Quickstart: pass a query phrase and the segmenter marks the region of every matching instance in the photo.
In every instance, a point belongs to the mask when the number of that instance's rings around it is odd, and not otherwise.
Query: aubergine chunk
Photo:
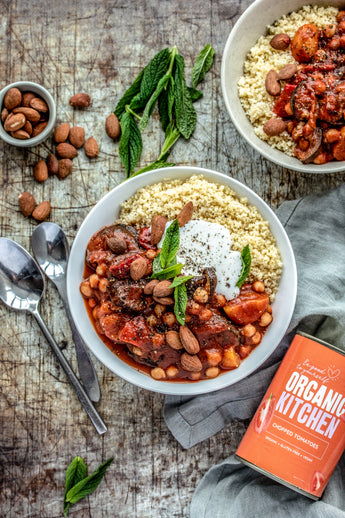
[[[188,325],[197,338],[201,348],[210,347],[231,345],[236,346],[240,344],[240,336],[239,332],[226,318],[221,315],[214,313],[208,321],[202,322],[197,319],[193,319]]]
[[[193,277],[190,281],[187,282],[187,293],[189,298],[193,298],[193,295],[196,289],[200,287],[206,290],[208,294],[208,299],[209,301],[215,291],[217,283],[217,279],[216,272],[214,267],[208,267],[203,270],[201,275]]]
[[[135,252],[140,250],[138,239],[138,234],[135,228],[127,225],[119,224],[115,224],[103,227],[92,236],[88,243],[86,251],[86,262],[91,268],[96,269],[99,264],[106,264],[107,266],[113,262],[118,255],[114,250],[111,244],[112,239],[124,244],[123,252]]]
[[[131,279],[125,279],[121,280],[117,279],[110,279],[108,293],[111,300],[116,306],[119,306],[126,311],[136,313],[140,313],[149,307],[148,299],[144,294],[144,288],[147,282],[146,280],[141,279],[138,281],[134,281]]]

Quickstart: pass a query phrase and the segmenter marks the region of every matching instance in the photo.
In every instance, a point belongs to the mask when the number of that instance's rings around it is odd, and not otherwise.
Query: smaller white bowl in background
[[[271,146],[257,137],[251,124],[241,104],[238,94],[238,82],[243,74],[243,65],[247,54],[261,36],[266,34],[266,28],[282,16],[298,9],[306,5],[332,6],[343,9],[344,5],[343,0],[288,0],[255,0],[237,21],[230,33],[223,53],[221,71],[221,85],[225,104],[233,123],[240,134],[252,147],[267,159],[283,167],[293,170],[306,173],[330,173],[343,172],[345,168],[345,161],[335,161],[320,165],[312,164],[304,164],[296,158],[287,155]]]
[[[193,395],[218,390],[243,379],[260,366],[273,352],[285,334],[291,319],[295,304],[297,288],[297,273],[293,251],[288,237],[278,218],[265,202],[250,189],[238,181],[223,174],[197,167],[188,167],[184,166],[160,169],[139,175],[117,186],[100,200],[87,216],[79,229],[71,250],[67,272],[67,294],[72,315],[78,329],[85,342],[96,357],[115,374],[140,387],[156,392],[179,395]],[[237,369],[225,373],[213,379],[196,382],[188,382],[158,381],[132,367],[118,358],[102,341],[97,334],[89,318],[79,287],[83,277],[86,247],[91,236],[103,226],[112,224],[118,217],[121,204],[141,188],[165,180],[181,179],[186,180],[193,175],[202,175],[208,181],[228,186],[241,197],[246,197],[250,203],[256,207],[269,224],[280,251],[284,266],[277,293],[272,305],[274,317],[273,321],[259,346],[245,359]]]
[[[48,123],[45,129],[38,135],[36,137],[25,140],[15,138],[5,131],[2,123],[0,123],[0,137],[8,144],[23,148],[35,146],[46,140],[51,133],[55,125],[56,119],[56,107],[54,99],[48,91],[42,85],[27,81],[19,81],[6,86],[0,92],[0,112],[2,109],[5,95],[10,88],[18,88],[22,93],[29,92],[36,94],[40,97],[47,103],[49,110],[49,116]]]

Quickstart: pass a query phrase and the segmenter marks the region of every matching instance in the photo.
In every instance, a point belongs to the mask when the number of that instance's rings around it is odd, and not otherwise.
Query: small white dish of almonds
[[[345,41],[343,37],[343,18],[340,12],[345,5],[340,1],[315,1],[307,2],[292,0],[288,4],[284,1],[256,0],[243,14],[236,23],[228,38],[223,55],[221,76],[223,96],[230,116],[237,129],[250,145],[268,159],[284,167],[298,171],[312,173],[325,173],[344,171],[345,125],[342,94],[343,78],[343,57]],[[329,116],[335,112],[340,112],[338,117]]]
[[[144,173],[119,185],[98,202],[82,224],[72,247],[67,276],[67,291],[72,314],[80,333],[92,351],[113,373],[145,389],[168,394],[195,394],[214,391],[237,382],[259,367],[278,345],[288,327],[295,304],[297,281],[295,261],[287,235],[271,209],[251,190],[239,182],[222,174],[195,167],[174,167]],[[252,260],[249,269],[248,252]],[[219,248],[220,241],[227,244]]]

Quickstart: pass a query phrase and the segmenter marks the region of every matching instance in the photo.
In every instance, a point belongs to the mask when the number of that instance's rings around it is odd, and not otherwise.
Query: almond
[[[111,113],[107,118],[105,124],[105,129],[107,134],[110,138],[116,140],[114,139],[120,138],[119,137],[121,133],[121,127],[118,119],[115,113]]]
[[[9,112],[7,108],[5,106],[1,112],[1,122],[4,122],[8,116],[9,114]]]
[[[50,213],[51,209],[51,205],[49,201],[44,201],[37,205],[33,212],[32,213],[32,217],[38,221],[42,221],[48,217]]]
[[[26,120],[25,116],[21,113],[13,114],[10,113],[8,117],[6,119],[4,123],[4,127],[5,131],[9,132],[13,132],[18,130],[22,128],[25,124]]]
[[[42,160],[40,160],[35,164],[34,169],[34,175],[35,179],[39,182],[43,182],[47,180],[48,176],[48,169],[46,163]]]
[[[58,163],[58,175],[59,179],[63,179],[65,178],[72,172],[73,164],[71,160],[67,158],[63,158],[65,159],[61,159]]]
[[[160,282],[158,279],[153,279],[145,285],[144,290],[144,294],[148,295],[152,295],[154,287]]]
[[[127,251],[127,245],[125,239],[119,235],[115,234],[115,235],[107,239],[107,245],[110,250],[117,254],[121,254]]]
[[[21,113],[25,115],[26,119],[32,122],[38,122],[40,119],[40,113],[32,108],[28,107],[26,107],[20,106],[22,107],[18,107],[13,110],[13,113]]]
[[[57,145],[56,150],[58,154],[61,158],[67,158],[72,159],[78,156],[78,152],[76,148],[70,144],[64,142]]]
[[[69,134],[69,138],[70,142],[74,147],[78,149],[78,148],[82,147],[85,141],[85,129],[79,126],[73,126],[70,130]]]
[[[284,66],[280,69],[277,75],[277,79],[286,81],[286,80],[290,79],[296,74],[297,70],[297,66],[295,63],[291,63]]]
[[[11,110],[17,106],[19,106],[22,100],[22,96],[21,91],[17,88],[10,88],[5,95],[4,100],[4,106],[9,110]]]
[[[162,306],[168,305],[172,305],[175,303],[174,298],[166,296],[167,297],[159,297],[153,296],[153,300],[159,304],[164,305]]]
[[[85,150],[85,154],[90,158],[94,158],[98,156],[99,152],[99,148],[97,142],[93,137],[90,137],[86,140],[84,148]]]
[[[69,135],[70,127],[69,122],[64,122],[66,123],[61,123],[55,130],[54,135],[54,139],[56,143],[61,143],[66,141]]]
[[[30,107],[38,111],[43,113],[47,113],[49,110],[48,106],[44,100],[38,97],[35,97],[30,100]]]
[[[50,153],[47,158],[46,164],[47,163],[48,172],[50,175],[54,175],[58,173],[58,162],[59,162],[56,156],[52,153]]]
[[[158,298],[161,297],[168,297],[173,293],[174,289],[170,288],[171,282],[170,280],[162,280],[154,287],[153,292],[153,296]]]
[[[70,98],[69,103],[72,107],[80,108],[84,108],[89,106],[91,101],[91,99],[89,95],[85,93],[79,93],[74,95]]]
[[[26,140],[30,138],[30,137],[29,133],[28,133],[22,129],[18,130],[13,132],[11,132],[11,136],[20,140]]]
[[[151,244],[154,245],[158,244],[162,237],[164,233],[167,220],[164,216],[158,215],[153,217],[151,224]]]
[[[172,348],[176,350],[179,350],[183,348],[183,346],[181,342],[180,337],[178,332],[173,330],[172,330],[165,332],[165,338],[168,345]]]
[[[188,202],[181,210],[177,217],[179,227],[183,227],[192,217],[193,213],[193,204],[192,202]]]
[[[135,281],[140,279],[145,275],[147,266],[147,262],[143,257],[139,257],[139,258],[133,261],[130,265],[130,274],[131,278]]]
[[[185,353],[184,352],[181,356],[181,366],[185,371],[192,372],[197,372],[202,370],[202,364],[198,356],[196,355],[192,355]]]
[[[289,36],[286,34],[281,33],[276,35],[270,40],[270,46],[276,50],[286,50],[289,46],[291,41]]]
[[[35,208],[36,204],[36,202],[34,196],[29,192],[22,192],[18,197],[18,201],[20,210],[25,217],[29,217],[32,213]]]
[[[273,69],[268,72],[268,73],[265,80],[265,86],[267,93],[273,96],[277,96],[280,95],[281,90],[281,86],[277,79],[277,72]]]
[[[48,123],[47,121],[45,122],[41,122],[34,126],[32,133],[32,138],[33,138],[39,135],[46,127]]]
[[[31,137],[32,131],[32,125],[30,121],[28,120],[26,120],[25,124],[22,129],[23,130],[29,134]]]
[[[34,97],[35,99],[35,94],[31,92],[24,92],[22,96],[22,103],[21,103],[23,107],[30,107],[30,102]]]
[[[263,127],[263,131],[270,137],[279,135],[280,134],[286,129],[287,123],[283,120],[279,118],[272,118],[265,122],[265,123]]]
[[[195,354],[199,352],[200,348],[199,343],[196,337],[192,332],[187,326],[180,326],[179,333],[180,339],[182,343],[183,346],[187,352],[191,354]]]

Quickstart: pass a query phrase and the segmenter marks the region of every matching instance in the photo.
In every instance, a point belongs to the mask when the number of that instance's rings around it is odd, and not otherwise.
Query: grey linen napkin
[[[218,432],[234,419],[247,419],[252,417],[294,335],[296,328],[308,332],[345,350],[345,183],[338,188],[321,196],[311,196],[295,201],[283,203],[276,213],[288,233],[295,254],[298,273],[298,290],[296,307],[288,332],[276,350],[260,369],[241,382],[219,391],[194,397],[166,396],[164,408],[164,416],[168,427],[184,448],[188,448]],[[330,481],[320,502],[314,502],[252,470],[231,456],[206,474],[195,492],[191,507],[191,518],[257,517],[298,516],[328,518],[345,517],[345,460],[343,456]]]

